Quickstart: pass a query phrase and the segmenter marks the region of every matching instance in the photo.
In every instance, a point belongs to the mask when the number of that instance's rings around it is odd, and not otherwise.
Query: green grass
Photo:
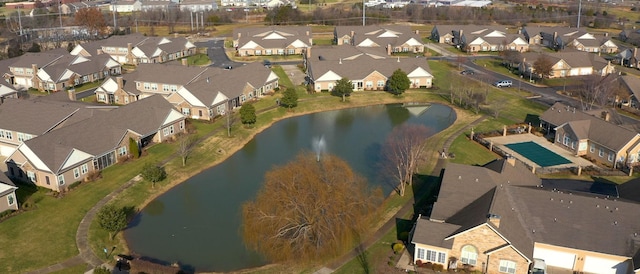
[[[187,59],[188,65],[197,66],[202,66],[207,65],[211,62],[207,55],[208,54],[198,54],[191,56],[187,57]]]
[[[323,46],[331,45],[333,44],[333,40],[332,38],[328,38],[322,39],[315,38],[313,41],[314,45]]]
[[[74,88],[76,92],[80,92],[95,88],[99,87],[102,83],[103,81],[101,80],[82,84],[74,87]]]
[[[469,138],[464,134],[457,137],[454,141],[449,151],[450,153],[454,153],[455,157],[450,161],[456,163],[470,165],[482,165],[496,159],[500,158],[500,156],[494,153],[489,151],[488,149],[474,141],[469,140]]]
[[[81,264],[76,266],[64,269],[59,271],[51,272],[53,274],[73,274],[84,273],[90,269],[92,268],[85,264]]]

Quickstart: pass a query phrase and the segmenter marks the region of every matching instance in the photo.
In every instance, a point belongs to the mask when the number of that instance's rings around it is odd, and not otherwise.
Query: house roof
[[[628,89],[634,96],[636,100],[640,100],[640,78],[637,76],[629,74],[630,75],[627,75],[621,76],[622,81]]]
[[[331,72],[340,78],[346,77],[351,80],[363,79],[372,73],[377,72],[387,77],[391,76],[395,70],[400,69],[409,74],[417,70],[423,71],[431,76],[429,66],[425,58],[407,58],[391,57],[384,55],[379,55],[373,54],[363,51],[358,47],[356,51],[350,50],[341,50],[352,46],[338,46],[335,47],[313,50],[312,55],[309,62],[311,67],[312,75],[313,80],[318,81],[325,75]]]
[[[413,39],[422,43],[421,37],[408,26],[390,25],[373,25],[369,26],[339,26],[335,27],[335,32],[337,33],[337,37],[350,36],[353,31],[353,45],[361,45],[362,41],[370,40],[379,47],[387,47],[387,45],[395,46],[399,46]]]
[[[438,31],[440,36],[447,34],[452,34],[453,31],[458,32],[461,30],[463,31],[463,35],[484,35],[493,31],[493,30],[506,31],[509,27],[494,25],[437,25],[433,27]]]
[[[0,197],[2,197],[10,193],[14,192],[17,188],[13,182],[7,177],[5,173],[0,171]]]
[[[78,103],[72,102],[61,102],[48,100],[36,99],[28,100],[7,98],[0,106],[0,128],[29,134],[38,135],[44,134],[76,113],[85,106]]]
[[[157,132],[171,112],[176,112],[170,103],[159,95],[154,95],[121,107],[108,111],[95,112],[91,118],[63,127],[24,142],[25,146],[45,164],[51,171],[55,173],[63,169],[68,156],[75,151],[81,151],[94,156],[98,156],[113,151],[128,131],[132,131],[142,136]],[[144,115],[140,115],[140,110],[144,110]]]
[[[640,246],[633,244],[634,234],[640,231],[640,223],[636,222],[640,216],[639,204],[626,202],[615,199],[605,199],[562,191],[557,191],[541,188],[511,188],[507,190],[516,198],[511,201],[518,212],[527,218],[522,218],[529,233],[536,242],[609,254],[633,257]]]
[[[194,80],[201,74],[210,68],[204,68],[193,66],[187,66],[164,64],[139,64],[136,70],[137,72],[137,78],[133,79],[134,81],[139,82],[161,83],[185,85]]]
[[[508,241],[526,258],[531,259],[533,252],[533,243],[526,234],[522,221],[523,216],[514,210],[511,204],[512,198],[505,189],[520,187],[538,187],[542,182],[520,162],[514,162],[513,166],[508,160],[496,160],[482,167],[448,163],[445,170],[437,200],[434,205],[429,219],[459,226],[456,230],[451,233],[449,237],[487,223]],[[487,221],[489,216],[498,216],[501,225],[497,226]]]
[[[586,132],[589,140],[604,146],[615,151],[618,151],[632,140],[638,133],[630,129],[605,121],[600,118],[567,106],[561,103],[556,103],[541,115],[540,119],[549,123],[555,126],[562,126],[570,122],[575,122],[571,124],[572,131],[579,133]],[[578,121],[589,121],[589,123],[574,123]]]
[[[532,64],[540,57],[545,56],[551,60],[554,65],[560,61],[560,60],[564,60],[571,68],[590,67],[596,68],[609,63],[598,55],[587,52],[574,50],[566,50],[561,52],[548,53],[544,53],[530,52],[522,53],[522,57],[525,58],[527,63]]]
[[[427,218],[421,218],[423,217],[417,219],[415,228],[413,234],[412,239],[412,243],[417,243],[434,246],[450,249],[454,243],[452,239],[444,240],[451,235],[461,227],[454,224],[444,223],[432,221]]]
[[[273,49],[284,48],[295,43],[296,41],[300,41],[300,47],[311,47],[312,36],[310,27],[292,26],[272,26],[268,27],[244,28],[238,28],[234,30],[234,39],[237,39],[238,48],[254,48],[261,47],[267,49]]]
[[[34,64],[39,68],[51,63],[56,60],[64,56],[64,54],[56,52],[46,51],[48,52],[39,52],[35,53],[29,52],[21,56],[17,57],[15,61],[10,64],[10,67],[29,68]]]
[[[135,46],[143,41],[149,37],[136,33],[135,34],[123,35],[114,35],[106,39],[98,41],[96,42],[103,47],[127,47],[129,42],[134,46]]]

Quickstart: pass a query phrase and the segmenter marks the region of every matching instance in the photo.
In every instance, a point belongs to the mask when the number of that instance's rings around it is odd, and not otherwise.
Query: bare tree
[[[544,78],[550,76],[552,72],[553,68],[553,64],[550,58],[545,55],[541,55],[534,61],[533,66],[534,72],[540,76],[542,78]]]
[[[321,159],[317,160],[316,155],[310,152],[298,154],[295,160],[283,166],[276,167],[265,175],[265,183],[254,201],[243,204],[243,233],[247,246],[256,250],[273,262],[295,259],[299,262],[330,256],[345,250],[353,244],[354,236],[362,232],[368,220],[376,211],[382,199],[382,191],[378,188],[370,190],[365,180],[352,171],[346,162],[331,154],[323,154]]]
[[[595,106],[603,106],[607,105],[609,101],[616,102],[616,95],[622,94],[620,84],[616,76],[610,75],[604,77],[594,74],[584,77],[583,79],[581,87],[578,92],[581,103],[584,110],[591,110]]]
[[[189,135],[183,134],[183,135],[179,137],[179,142],[177,150],[177,153],[181,156],[182,160],[182,166],[186,166],[186,163],[187,159],[195,145],[197,140],[197,136],[193,135]]]
[[[99,36],[106,33],[106,21],[102,13],[96,8],[85,8],[77,11],[75,15],[75,23],[79,25],[84,26],[89,30],[91,36],[94,37],[97,35]]]
[[[397,189],[400,196],[404,196],[406,185],[412,185],[413,179],[413,175],[417,170],[420,158],[426,148],[426,139],[429,135],[429,130],[425,125],[408,124],[404,124],[397,127],[391,132],[382,149],[384,171],[398,181]]]

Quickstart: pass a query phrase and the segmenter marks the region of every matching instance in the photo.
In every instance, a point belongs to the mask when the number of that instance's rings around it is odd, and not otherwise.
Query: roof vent
[[[462,178],[461,174],[460,176],[459,174],[458,179],[461,180]]]
[[[532,232],[533,233],[535,234],[535,229],[533,229]]]
[[[597,206],[596,204],[596,208],[600,208],[600,207],[599,203]]]
[[[617,226],[618,224],[618,222],[616,221],[614,221],[613,225]]]
[[[554,218],[554,222],[557,222],[557,218]]]
[[[400,58],[398,56],[397,61],[398,62],[400,62]]]
[[[339,64],[342,64],[342,58],[339,59]]]
[[[477,178],[476,177],[475,182],[478,182],[480,180]]]

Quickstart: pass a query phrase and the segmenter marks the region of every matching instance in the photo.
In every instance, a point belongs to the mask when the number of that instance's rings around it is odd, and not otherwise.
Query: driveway
[[[212,63],[210,66],[222,68],[226,68],[227,66],[238,67],[244,65],[244,63],[234,62],[229,59],[225,52],[224,43],[225,38],[221,37],[217,37],[207,41],[197,42],[194,44],[199,48],[207,47],[207,54]]]

